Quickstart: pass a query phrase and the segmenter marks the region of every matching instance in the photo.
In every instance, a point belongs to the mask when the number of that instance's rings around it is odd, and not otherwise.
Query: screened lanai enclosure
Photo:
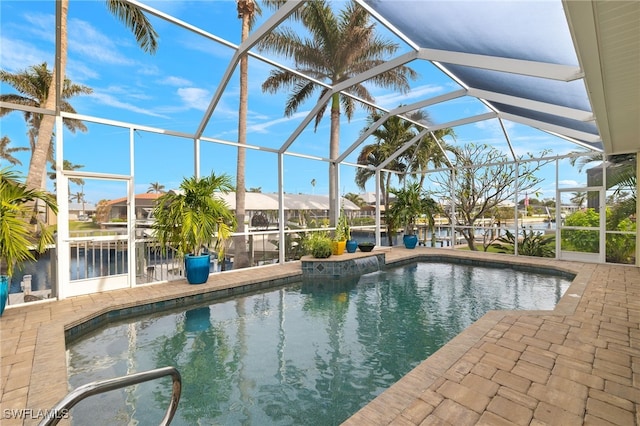
[[[20,170],[27,182],[55,193],[59,207],[57,216],[49,214],[49,223],[57,226],[57,244],[13,279],[12,292],[20,292],[24,282],[57,298],[182,278],[182,265],[171,253],[160,253],[149,226],[149,206],[161,192],[177,189],[183,177],[225,173],[234,180],[237,189],[225,198],[240,220],[238,228],[224,258],[215,259],[211,272],[299,260],[310,233],[331,231],[341,214],[347,215],[353,239],[402,247],[402,235],[415,232],[422,246],[453,250],[486,250],[563,259],[640,265],[637,203],[640,139],[640,1],[394,1],[269,2],[267,1],[127,2],[112,10],[113,2],[2,2],[2,166]],[[424,203],[412,224],[401,223],[394,215],[401,200],[414,187]],[[53,119],[50,150],[47,146],[46,121]]]

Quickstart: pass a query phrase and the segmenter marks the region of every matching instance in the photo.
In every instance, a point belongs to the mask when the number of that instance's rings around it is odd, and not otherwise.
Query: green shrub
[[[307,252],[311,254],[314,258],[328,258],[332,253],[332,241],[327,232],[319,231],[310,234],[308,239],[306,240]]]
[[[591,253],[598,253],[599,233],[595,230],[586,230],[562,229],[562,249]],[[577,211],[568,216],[565,221],[565,226],[588,227],[599,228],[599,213],[592,208]]]
[[[555,257],[555,236],[545,236],[542,232],[522,230],[523,237],[518,242],[518,255],[542,257]],[[498,242],[491,245],[500,253],[508,253],[513,254],[515,251],[515,235],[507,230],[505,236],[498,238]]]
[[[622,234],[608,233],[606,237],[606,262],[632,264],[634,261],[634,256],[636,244],[636,240],[635,235],[629,234]],[[632,232],[636,230],[636,224],[628,218],[624,218],[615,224],[615,231],[623,231]],[[613,225],[608,223],[608,225],[614,226]]]

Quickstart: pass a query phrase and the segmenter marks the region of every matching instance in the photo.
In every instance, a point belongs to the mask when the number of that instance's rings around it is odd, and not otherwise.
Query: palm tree
[[[440,205],[432,198],[428,196],[424,196],[421,201],[422,205],[422,212],[426,214],[428,229],[431,236],[431,247],[435,247],[437,242],[437,236],[435,232],[435,215],[443,212]]]
[[[378,36],[366,10],[353,2],[349,3],[341,13],[336,14],[328,1],[310,1],[300,13],[301,22],[310,31],[310,38],[306,39],[301,38],[296,30],[286,27],[271,33],[260,48],[293,58],[299,71],[316,79],[327,81],[333,86],[385,62],[387,58],[395,53],[399,46]],[[290,117],[319,88],[315,84],[286,69],[274,70],[262,86],[263,91],[274,93],[283,88],[292,88],[285,107],[285,116]],[[320,124],[329,103],[330,104],[331,126],[329,154],[330,160],[339,156],[340,115],[343,110],[348,120],[353,117],[356,107],[356,103],[353,98],[336,93],[331,96],[331,100],[320,109],[315,118],[315,129]],[[407,66],[401,66],[377,75],[366,81],[368,85],[373,85],[405,91],[409,89],[408,79],[416,79],[417,73]],[[329,167],[329,179],[330,215],[331,223],[335,221],[337,190],[335,183],[336,164],[331,163]],[[357,84],[346,90],[364,100],[373,102],[373,98],[364,84]],[[331,89],[323,86],[320,90],[319,99],[323,98]]]
[[[359,207],[363,207],[367,205],[366,201],[359,195],[351,192],[344,195],[344,198],[352,202],[358,206]]]
[[[121,0],[106,0],[107,8],[129,28],[133,31],[139,45],[143,50],[153,53],[157,50],[157,34],[139,7]],[[37,128],[37,137],[30,164],[26,184],[28,188],[38,188],[43,184],[47,160],[52,139],[55,120],[53,115],[46,114],[41,116]],[[61,14],[60,19],[60,51],[56,53],[59,55],[59,75],[54,71],[48,85],[48,90],[44,93],[40,107],[51,110],[63,109],[63,105],[56,105],[56,93],[59,82],[64,81],[63,86],[66,86],[65,72],[67,59],[67,20],[69,0],[59,0]]]
[[[245,228],[245,218],[246,210],[245,205],[246,191],[245,186],[246,150],[243,145],[246,145],[248,98],[248,57],[245,53],[240,59],[240,81],[238,127],[238,146],[236,178],[236,193],[235,191],[236,204],[235,213],[237,225],[237,231],[244,234]],[[248,38],[250,30],[254,23],[257,15],[261,12],[254,0],[237,0],[237,7],[238,17],[242,20],[241,29],[241,41],[243,42]],[[248,256],[246,248],[245,235],[240,235],[234,238],[234,246],[235,250],[234,263],[234,269],[244,268],[250,266],[250,262]]]
[[[415,136],[415,128],[412,123],[397,116],[391,116],[371,134],[377,142],[363,147],[357,159],[358,164],[374,167],[358,168],[355,179],[359,189],[365,190],[366,183],[375,173],[375,169],[392,155],[403,145]],[[381,171],[379,187],[386,213],[390,210],[390,202],[389,197],[393,173]],[[388,170],[396,171],[400,182],[407,167],[404,156],[398,156],[385,167]],[[381,118],[380,113],[374,112],[368,118],[369,127]],[[392,224],[385,220],[387,227],[387,233],[390,245],[392,241]]]
[[[76,200],[75,201],[78,203],[80,203],[84,201],[84,197],[85,195],[83,192],[79,191],[78,192],[71,194],[70,195],[70,201]]]
[[[21,161],[12,155],[13,153],[21,151],[26,151],[30,150],[26,147],[16,147],[12,148],[8,146],[11,142],[10,138],[4,135],[0,140],[0,158],[8,161],[12,165],[22,165]]]
[[[165,186],[161,184],[158,182],[155,182],[151,183],[147,191],[147,193],[155,193],[159,194],[164,192]]]
[[[637,154],[624,154],[610,155],[605,157],[600,153],[594,152],[578,157],[572,157],[570,161],[572,166],[578,164],[578,170],[582,171],[584,167],[594,162],[598,162],[605,161],[610,164],[606,165],[607,169],[606,182],[607,189],[616,187],[616,193],[627,189],[631,191],[632,198],[636,199],[636,186],[637,178],[636,174]],[[600,184],[602,184],[602,178],[600,177]]]
[[[47,97],[53,83],[53,73],[48,68],[46,62],[31,67],[14,74],[0,69],[0,80],[14,87],[19,93],[0,94],[0,101],[9,102],[26,106],[46,108]],[[47,115],[25,111],[23,113],[28,129],[28,136],[32,152],[31,165],[34,161],[34,157],[37,155],[37,142],[40,125]],[[76,113],[75,109],[68,101],[71,97],[81,94],[92,94],[92,89],[86,86],[73,83],[69,80],[65,80],[62,92],[60,109],[65,112]],[[44,166],[47,161],[53,161],[53,152],[52,145],[48,143],[46,152],[44,156],[43,173],[38,174],[39,180],[36,184],[35,175],[27,175],[27,188],[44,188],[44,177]],[[86,132],[87,128],[80,120],[70,119],[64,119],[64,126],[73,133],[78,131]],[[14,110],[6,108],[0,108],[0,118]]]
[[[83,191],[79,191],[73,194],[70,194],[70,201],[76,200],[76,203],[80,203],[82,204],[82,208],[81,212],[84,216],[85,210],[85,203],[86,201],[85,194]]]
[[[445,128],[426,135],[415,145],[406,152],[406,156],[409,160],[409,170],[419,173],[419,182],[421,186],[424,182],[430,164],[434,168],[439,168],[448,165],[448,161],[444,150],[450,151],[455,153],[455,147],[445,143],[442,137],[447,136],[455,137],[455,133],[453,129],[449,128]]]
[[[52,230],[34,217],[32,208],[28,205],[37,199],[42,200],[55,213],[57,209],[54,198],[44,191],[28,189],[20,180],[20,175],[8,168],[0,169],[0,272],[6,269],[7,275],[11,276],[16,265],[29,260],[35,260],[31,247],[35,245],[37,252],[43,252],[48,244],[52,244],[54,240]],[[32,225],[35,221],[37,232],[33,232]]]
[[[235,228],[235,217],[225,201],[219,194],[226,194],[232,190],[231,178],[225,174],[217,175],[213,172],[208,176],[198,178],[194,176],[184,178],[180,186],[180,192],[168,192],[159,197],[153,211],[155,219],[153,227],[160,246],[165,250],[167,245],[177,248],[178,252],[181,256],[192,254],[198,256],[211,247],[213,242],[221,260],[225,247],[225,242],[231,235]]]
[[[569,200],[573,203],[577,205],[578,209],[581,209],[585,202],[587,198],[587,192],[579,191],[577,192],[573,192],[572,194],[572,198]]]
[[[235,193],[236,203],[235,213],[238,233],[244,233],[245,229],[246,203],[246,183],[245,179],[246,171],[246,146],[248,99],[248,57],[245,53],[240,59],[239,109],[238,120],[238,149],[236,169],[236,189]],[[237,0],[237,15],[241,20],[241,42],[245,41],[249,36],[250,31],[255,23],[257,16],[261,15],[261,10],[258,4],[253,0]],[[234,269],[249,267],[251,262],[248,256],[244,235],[240,235],[234,238],[235,253],[234,262]],[[264,3],[271,8],[275,8],[285,0],[265,0]]]
[[[80,169],[84,167],[84,165],[79,165],[71,163],[69,160],[63,160],[63,170],[76,170]],[[55,163],[51,163],[51,169],[52,171],[48,173],[48,178],[54,181],[54,188],[58,187],[57,186],[57,176]],[[85,184],[84,179],[80,178],[69,178],[69,182],[81,186]]]

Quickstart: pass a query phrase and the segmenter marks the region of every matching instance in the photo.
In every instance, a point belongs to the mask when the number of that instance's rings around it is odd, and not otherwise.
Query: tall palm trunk
[[[390,208],[389,191],[391,183],[391,173],[386,173],[385,179],[386,183],[384,185],[385,188],[381,188],[384,192],[385,214],[385,221],[387,232],[388,245],[393,247],[393,237],[392,233],[396,224],[389,223],[387,214]],[[382,181],[381,184],[382,187]]]
[[[335,226],[336,218],[336,204],[338,193],[335,177],[338,172],[337,168],[337,164],[332,161],[339,156],[340,136],[340,102],[339,94],[335,93],[332,97],[331,114],[330,143],[330,150],[329,157],[331,161],[329,167],[329,218],[331,226]]]
[[[39,126],[35,149],[33,151],[29,167],[26,183],[27,188],[32,189],[39,188],[46,189],[46,171],[47,155],[50,148],[56,117],[48,114],[43,116]],[[44,104],[44,109],[56,110],[56,93],[59,82],[63,84],[65,77],[65,72],[67,57],[67,17],[69,4],[69,0],[59,0],[61,9],[60,26],[60,52],[56,52],[60,57],[60,66],[59,71],[54,67],[52,75],[52,80],[49,86],[47,98]]]
[[[245,218],[246,210],[245,206],[246,190],[245,178],[246,158],[246,149],[241,145],[246,145],[248,98],[248,55],[243,55],[240,60],[240,85],[239,106],[238,129],[238,145],[237,161],[236,184],[236,211],[237,233],[245,233]],[[249,34],[251,18],[255,9],[255,5],[253,0],[238,1],[237,9],[242,21],[241,40],[244,41],[248,38]],[[234,237],[234,269],[243,268],[250,266],[249,258],[247,253],[245,236],[241,235]]]

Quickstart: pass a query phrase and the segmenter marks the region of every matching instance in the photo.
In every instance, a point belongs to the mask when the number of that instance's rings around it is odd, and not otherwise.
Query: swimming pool
[[[495,309],[552,309],[569,285],[568,278],[512,270],[444,263],[417,263],[367,275],[347,281],[303,282],[200,306],[185,312],[167,312],[146,316],[138,320],[110,324],[68,345],[69,384],[73,388],[88,382],[168,365],[177,366],[183,377],[183,393],[173,425],[210,424],[265,424],[328,425],[341,423],[486,312]],[[87,399],[72,410],[76,424],[157,424],[164,414],[170,393],[169,383],[153,382]]]

